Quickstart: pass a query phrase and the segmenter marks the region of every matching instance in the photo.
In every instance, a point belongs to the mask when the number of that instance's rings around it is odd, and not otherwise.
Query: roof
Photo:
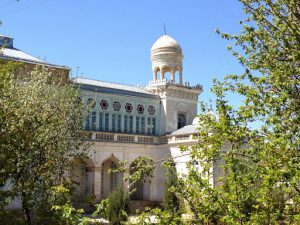
[[[40,63],[46,63],[46,62],[42,60],[28,54],[18,49],[12,48],[1,48],[0,51],[0,58],[1,56],[4,57],[18,59],[28,61]]]
[[[77,78],[73,79],[74,82],[81,85],[81,89],[104,92],[109,93],[119,94],[136,96],[141,97],[155,98],[159,98],[159,96],[148,91],[142,88],[137,86],[121,84],[117,83],[108,82],[97,80],[90,79],[86,78]]]
[[[176,48],[181,49],[181,47],[179,43],[173,38],[167,35],[164,35],[160,37],[153,45],[151,49],[152,50],[162,48]]]
[[[193,125],[188,125],[181,128],[175,131],[170,134],[171,136],[182,135],[193,134],[198,132],[199,125],[191,124]]]

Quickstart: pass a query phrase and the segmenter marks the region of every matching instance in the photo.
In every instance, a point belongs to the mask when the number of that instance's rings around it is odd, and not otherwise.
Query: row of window
[[[109,102],[106,100],[102,100],[101,99],[100,104],[101,109],[106,110],[109,108]],[[87,103],[88,107],[93,108],[95,108],[96,104],[96,102],[94,99],[90,98],[87,101]],[[130,113],[133,111],[133,107],[131,103],[126,103],[124,107],[126,111],[126,112]],[[116,100],[113,104],[113,107],[114,111],[119,111],[121,108],[121,103],[117,101]],[[144,112],[144,106],[140,104],[138,104],[136,109],[139,114],[143,114]],[[155,114],[155,110],[154,106],[149,106],[148,109],[148,111],[150,115],[154,115]]]
[[[156,118],[145,117],[141,116],[124,115],[118,114],[114,114],[103,112],[97,112],[93,111],[86,117],[85,126],[85,130],[103,131],[123,133],[132,133],[141,134],[156,135]],[[97,119],[98,116],[98,121]]]

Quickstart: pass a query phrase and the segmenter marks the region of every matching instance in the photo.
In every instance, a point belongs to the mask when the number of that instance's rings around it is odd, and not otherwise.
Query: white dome
[[[165,80],[165,73],[170,72],[171,74],[171,80],[174,84],[175,82],[175,74],[179,72],[179,84],[182,84],[182,64],[183,56],[181,47],[177,41],[171,37],[167,35],[163,35],[154,43],[151,49],[151,56],[153,76],[153,81],[156,82],[157,80],[157,73],[160,72],[161,80]]]
[[[180,49],[181,51],[181,47],[179,43],[173,38],[167,35],[164,35],[160,37],[153,45],[151,49],[151,51],[156,49],[163,48],[173,48]]]

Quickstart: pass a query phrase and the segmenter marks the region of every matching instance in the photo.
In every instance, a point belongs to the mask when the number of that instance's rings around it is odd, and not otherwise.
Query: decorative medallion
[[[115,101],[113,104],[113,108],[115,111],[119,111],[121,107],[121,106],[120,102]]]
[[[100,105],[102,109],[106,110],[107,109],[109,105],[107,100],[101,100]]]
[[[133,109],[132,104],[130,103],[126,103],[125,107],[126,111],[127,112],[131,113]]]
[[[139,104],[138,106],[137,104],[137,110],[139,114],[143,114],[144,110],[144,106]]]
[[[154,106],[149,106],[148,109],[148,111],[150,115],[154,115],[155,114],[155,110]]]
[[[94,99],[90,98],[87,100],[87,106],[90,108],[94,108],[96,103]]]

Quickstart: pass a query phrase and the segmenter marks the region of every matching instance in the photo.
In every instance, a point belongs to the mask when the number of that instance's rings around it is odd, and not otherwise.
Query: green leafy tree
[[[195,223],[200,224],[296,224],[300,224],[300,150],[300,99],[300,2],[291,0],[239,0],[243,5],[247,18],[241,22],[243,29],[240,35],[233,35],[217,32],[224,38],[234,43],[228,48],[239,61],[245,69],[244,74],[227,76],[223,82],[216,81],[212,90],[217,96],[216,104],[217,116],[211,114],[207,106],[202,107],[203,113],[200,117],[200,127],[198,137],[199,144],[190,149],[192,159],[197,161],[201,167],[201,171],[196,171],[193,163],[189,164],[189,174],[178,182],[177,193],[188,202],[194,217]],[[226,98],[228,91],[244,96],[244,103],[239,108],[230,106]],[[219,170],[219,180],[213,180],[216,174]]]
[[[48,72],[46,68],[39,67],[31,73],[31,75],[21,76],[18,72],[20,68],[12,63],[1,62],[0,69],[0,122],[1,126],[0,135],[0,166],[0,185],[10,185],[10,188],[0,190],[0,201],[1,211],[4,211],[4,206],[8,204],[11,200],[16,198],[21,200],[25,224],[31,224],[35,221],[44,221],[39,224],[48,224],[45,220],[39,220],[46,215],[51,217],[52,213],[51,197],[53,194],[53,187],[62,185],[68,187],[68,179],[66,175],[66,171],[69,167],[71,160],[84,154],[86,147],[84,136],[79,135],[82,125],[82,117],[83,109],[77,99],[79,95],[78,89],[69,83],[65,84],[61,84],[55,75]]]

